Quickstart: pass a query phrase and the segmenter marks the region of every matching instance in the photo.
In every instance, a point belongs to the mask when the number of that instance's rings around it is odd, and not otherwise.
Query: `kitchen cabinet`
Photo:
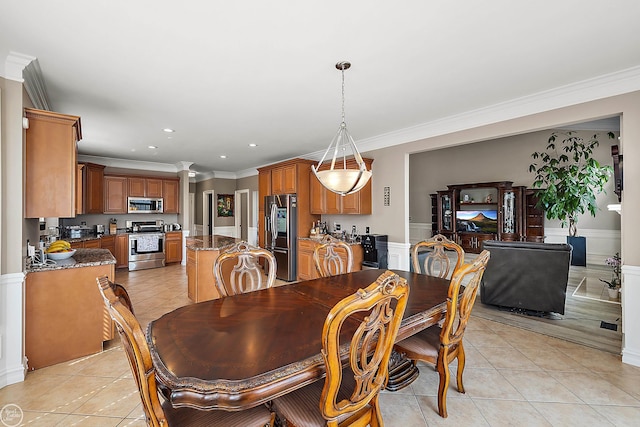
[[[105,166],[91,163],[84,163],[82,170],[82,192],[83,206],[82,213],[87,214],[102,214],[104,211],[104,172]]]
[[[163,189],[163,179],[130,176],[128,179],[128,197],[140,197],[159,198],[163,197],[162,191]]]
[[[101,238],[96,238],[94,239],[81,240],[73,241],[69,242],[71,246],[72,249],[86,248],[90,248],[97,249],[102,248]]]
[[[259,168],[259,207],[258,236],[260,246],[264,248],[264,228],[265,224],[264,217],[264,204],[265,196],[277,194],[288,194],[295,193],[297,197],[297,230],[296,237],[307,237],[312,223],[319,220],[320,216],[311,213],[310,186],[310,180],[311,166],[317,162],[305,159],[294,159]]]
[[[372,214],[372,187],[371,180],[358,192],[344,196],[335,193],[325,188],[311,171],[310,176],[311,196],[311,214]],[[363,159],[368,169],[370,171],[373,159]],[[349,160],[347,163],[350,168],[355,168],[355,161]],[[326,166],[321,169],[326,169]]]
[[[104,249],[108,249],[115,258],[116,254],[116,236],[114,235],[106,235],[106,234],[100,237],[100,247]]]
[[[83,180],[83,176],[84,164],[77,164],[76,187],[76,215],[84,214],[84,209]]]
[[[317,272],[313,258],[313,251],[318,244],[319,243],[311,239],[298,239],[298,280],[308,280],[318,278],[319,276]],[[361,245],[359,243],[350,245],[353,255],[353,271],[357,271],[361,270],[363,258],[363,250]],[[346,264],[347,261],[346,255],[338,254]]]
[[[110,176],[104,175],[104,214],[127,214],[127,177],[121,176]]]
[[[162,195],[164,204],[163,208],[165,213],[179,213],[179,195],[180,181],[176,179],[162,179]]]
[[[271,182],[272,194],[289,194],[296,193],[297,187],[297,164],[291,164],[275,168],[271,170]]]
[[[182,261],[182,231],[175,231],[173,232],[167,232],[165,235],[165,263],[178,263]]]
[[[128,234],[122,233],[124,234],[117,234],[116,237],[115,248],[116,268],[128,268],[129,243]]]
[[[96,277],[106,274],[109,280],[114,280],[114,264],[94,265],[88,260],[88,266],[44,271],[32,271],[27,273],[25,283],[25,354],[28,359],[28,369],[33,370],[78,358],[102,351],[103,341],[112,340],[114,331],[111,319],[107,313],[96,283]],[[80,252],[74,256],[81,263]]]
[[[25,147],[24,212],[25,218],[56,217],[68,218],[75,217],[77,208],[76,200],[78,171],[77,160],[77,142],[82,139],[80,117],[29,108],[25,108],[25,115],[29,122],[29,126],[26,132]]]

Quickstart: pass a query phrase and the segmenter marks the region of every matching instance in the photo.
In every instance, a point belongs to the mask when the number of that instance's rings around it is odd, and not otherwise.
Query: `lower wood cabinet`
[[[478,233],[458,233],[459,244],[463,248],[465,252],[474,253],[480,253],[482,248],[482,242],[486,240],[496,240],[496,234]]]
[[[113,264],[37,272],[29,272],[26,277],[25,288],[25,355],[28,359],[28,369],[32,370],[52,365],[102,351],[103,341],[112,339],[114,334],[112,322],[106,310],[97,286],[96,277],[106,274],[111,281],[115,278]]]
[[[165,235],[165,263],[171,263],[182,262],[182,231],[175,231],[173,232],[167,232]]]
[[[117,234],[116,237],[115,248],[116,268],[128,268],[128,257],[129,243],[128,234]]]
[[[307,280],[314,279],[319,277],[313,259],[313,253],[315,248],[318,243],[310,239],[298,239],[298,280]],[[361,244],[352,244],[351,247],[353,255],[353,271],[360,271],[363,259],[363,250]],[[344,260],[346,263],[346,254]]]
[[[101,236],[100,240],[101,248],[106,249],[108,249],[115,258],[116,252],[116,236],[114,235],[108,235],[104,234],[106,235]]]

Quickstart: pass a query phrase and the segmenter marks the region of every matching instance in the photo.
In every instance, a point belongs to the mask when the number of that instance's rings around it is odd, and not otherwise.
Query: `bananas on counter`
[[[70,243],[64,240],[57,240],[52,243],[46,251],[48,253],[68,252],[68,251],[72,250],[71,247]]]

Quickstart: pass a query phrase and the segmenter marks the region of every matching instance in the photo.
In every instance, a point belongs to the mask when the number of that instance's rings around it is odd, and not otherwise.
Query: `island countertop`
[[[78,248],[73,256],[67,259],[54,261],[49,259],[46,265],[40,266],[27,264],[25,269],[26,273],[79,268],[104,265],[115,264],[116,260],[108,249],[86,248]]]
[[[234,244],[243,240],[237,238],[220,235],[202,235],[198,236],[190,236],[186,238],[186,248],[197,251],[206,250],[218,250]]]

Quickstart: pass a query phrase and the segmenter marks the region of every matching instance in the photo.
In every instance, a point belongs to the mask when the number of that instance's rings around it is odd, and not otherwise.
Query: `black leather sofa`
[[[564,314],[567,284],[572,247],[567,244],[555,244],[524,242],[510,242],[490,240],[483,242],[483,248],[489,251],[491,255],[482,279],[480,291],[481,303],[536,312],[552,312]]]

